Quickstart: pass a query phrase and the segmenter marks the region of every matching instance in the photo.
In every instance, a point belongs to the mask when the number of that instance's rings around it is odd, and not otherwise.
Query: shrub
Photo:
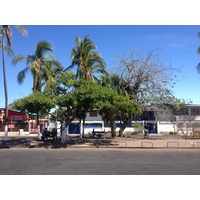
[[[169,134],[173,135],[177,134],[177,132],[171,131],[170,130]]]

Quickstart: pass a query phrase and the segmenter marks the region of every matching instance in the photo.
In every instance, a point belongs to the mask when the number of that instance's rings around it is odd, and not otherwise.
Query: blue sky
[[[102,55],[107,65],[107,71],[112,67],[112,63],[117,60],[116,55],[120,53],[126,53],[132,49],[139,50],[147,50],[162,49],[162,58],[171,60],[172,67],[177,68],[181,68],[181,73],[178,74],[178,81],[173,90],[175,96],[180,99],[191,100],[196,104],[200,104],[200,74],[197,73],[196,66],[200,61],[200,55],[197,55],[197,49],[200,45],[200,38],[197,37],[197,34],[200,30],[200,26],[196,25],[81,25],[24,25],[28,32],[28,37],[23,37],[18,30],[13,29],[13,50],[15,55],[20,54],[26,55],[34,53],[36,45],[40,40],[45,40],[51,43],[54,47],[54,57],[61,62],[64,67],[70,66],[70,55],[72,47],[75,46],[74,36],[78,36],[82,38],[87,35],[96,44],[98,52]],[[27,66],[22,62],[15,66],[10,65],[12,58],[7,56],[6,59],[8,88],[9,96],[9,103],[11,103],[15,100],[31,94],[32,82],[31,74],[27,74],[24,84],[20,85],[17,82],[17,73]],[[1,80],[0,95],[2,98],[0,102],[0,107],[4,107],[4,93],[2,69],[0,73]],[[2,64],[2,60],[0,57],[0,61]]]

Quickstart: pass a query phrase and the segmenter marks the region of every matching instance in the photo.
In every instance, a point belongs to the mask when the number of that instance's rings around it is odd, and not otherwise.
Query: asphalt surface
[[[8,149],[0,149],[0,175],[200,175],[200,150],[196,149],[185,150],[181,149],[172,149],[168,150],[164,149],[115,149],[116,150],[108,149],[71,149],[66,149]]]
[[[4,142],[4,137],[1,133],[0,138],[0,175],[200,175],[200,159],[199,155],[200,151],[200,140],[196,138],[185,139],[180,135],[158,135],[160,134],[149,135],[149,138],[144,139],[144,136],[140,134],[136,135],[128,135],[123,138],[112,138],[108,137],[102,138],[87,138],[81,139],[77,136],[71,136],[68,144],[61,144],[60,137],[54,141],[50,139],[43,141],[38,139],[37,135],[9,135],[9,140]]]

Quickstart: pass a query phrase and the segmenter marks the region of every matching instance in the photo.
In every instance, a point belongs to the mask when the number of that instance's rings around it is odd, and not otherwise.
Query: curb
[[[184,149],[193,150],[200,150],[200,147],[127,147],[111,146],[95,145],[91,146],[83,145],[68,145],[56,148],[57,147],[49,146],[42,146],[44,147],[39,146],[35,143],[32,143],[26,146],[22,146],[12,147],[6,145],[2,145],[0,146],[0,150],[3,149],[110,149],[108,150],[113,149],[137,149],[142,150],[151,149],[163,149],[168,150],[173,149],[180,150]]]

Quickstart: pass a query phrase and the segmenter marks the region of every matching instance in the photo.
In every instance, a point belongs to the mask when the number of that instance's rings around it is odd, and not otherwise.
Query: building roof
[[[143,106],[142,110],[145,111],[159,111],[160,109],[158,107],[154,106]]]
[[[200,107],[200,104],[187,104],[186,107]]]

